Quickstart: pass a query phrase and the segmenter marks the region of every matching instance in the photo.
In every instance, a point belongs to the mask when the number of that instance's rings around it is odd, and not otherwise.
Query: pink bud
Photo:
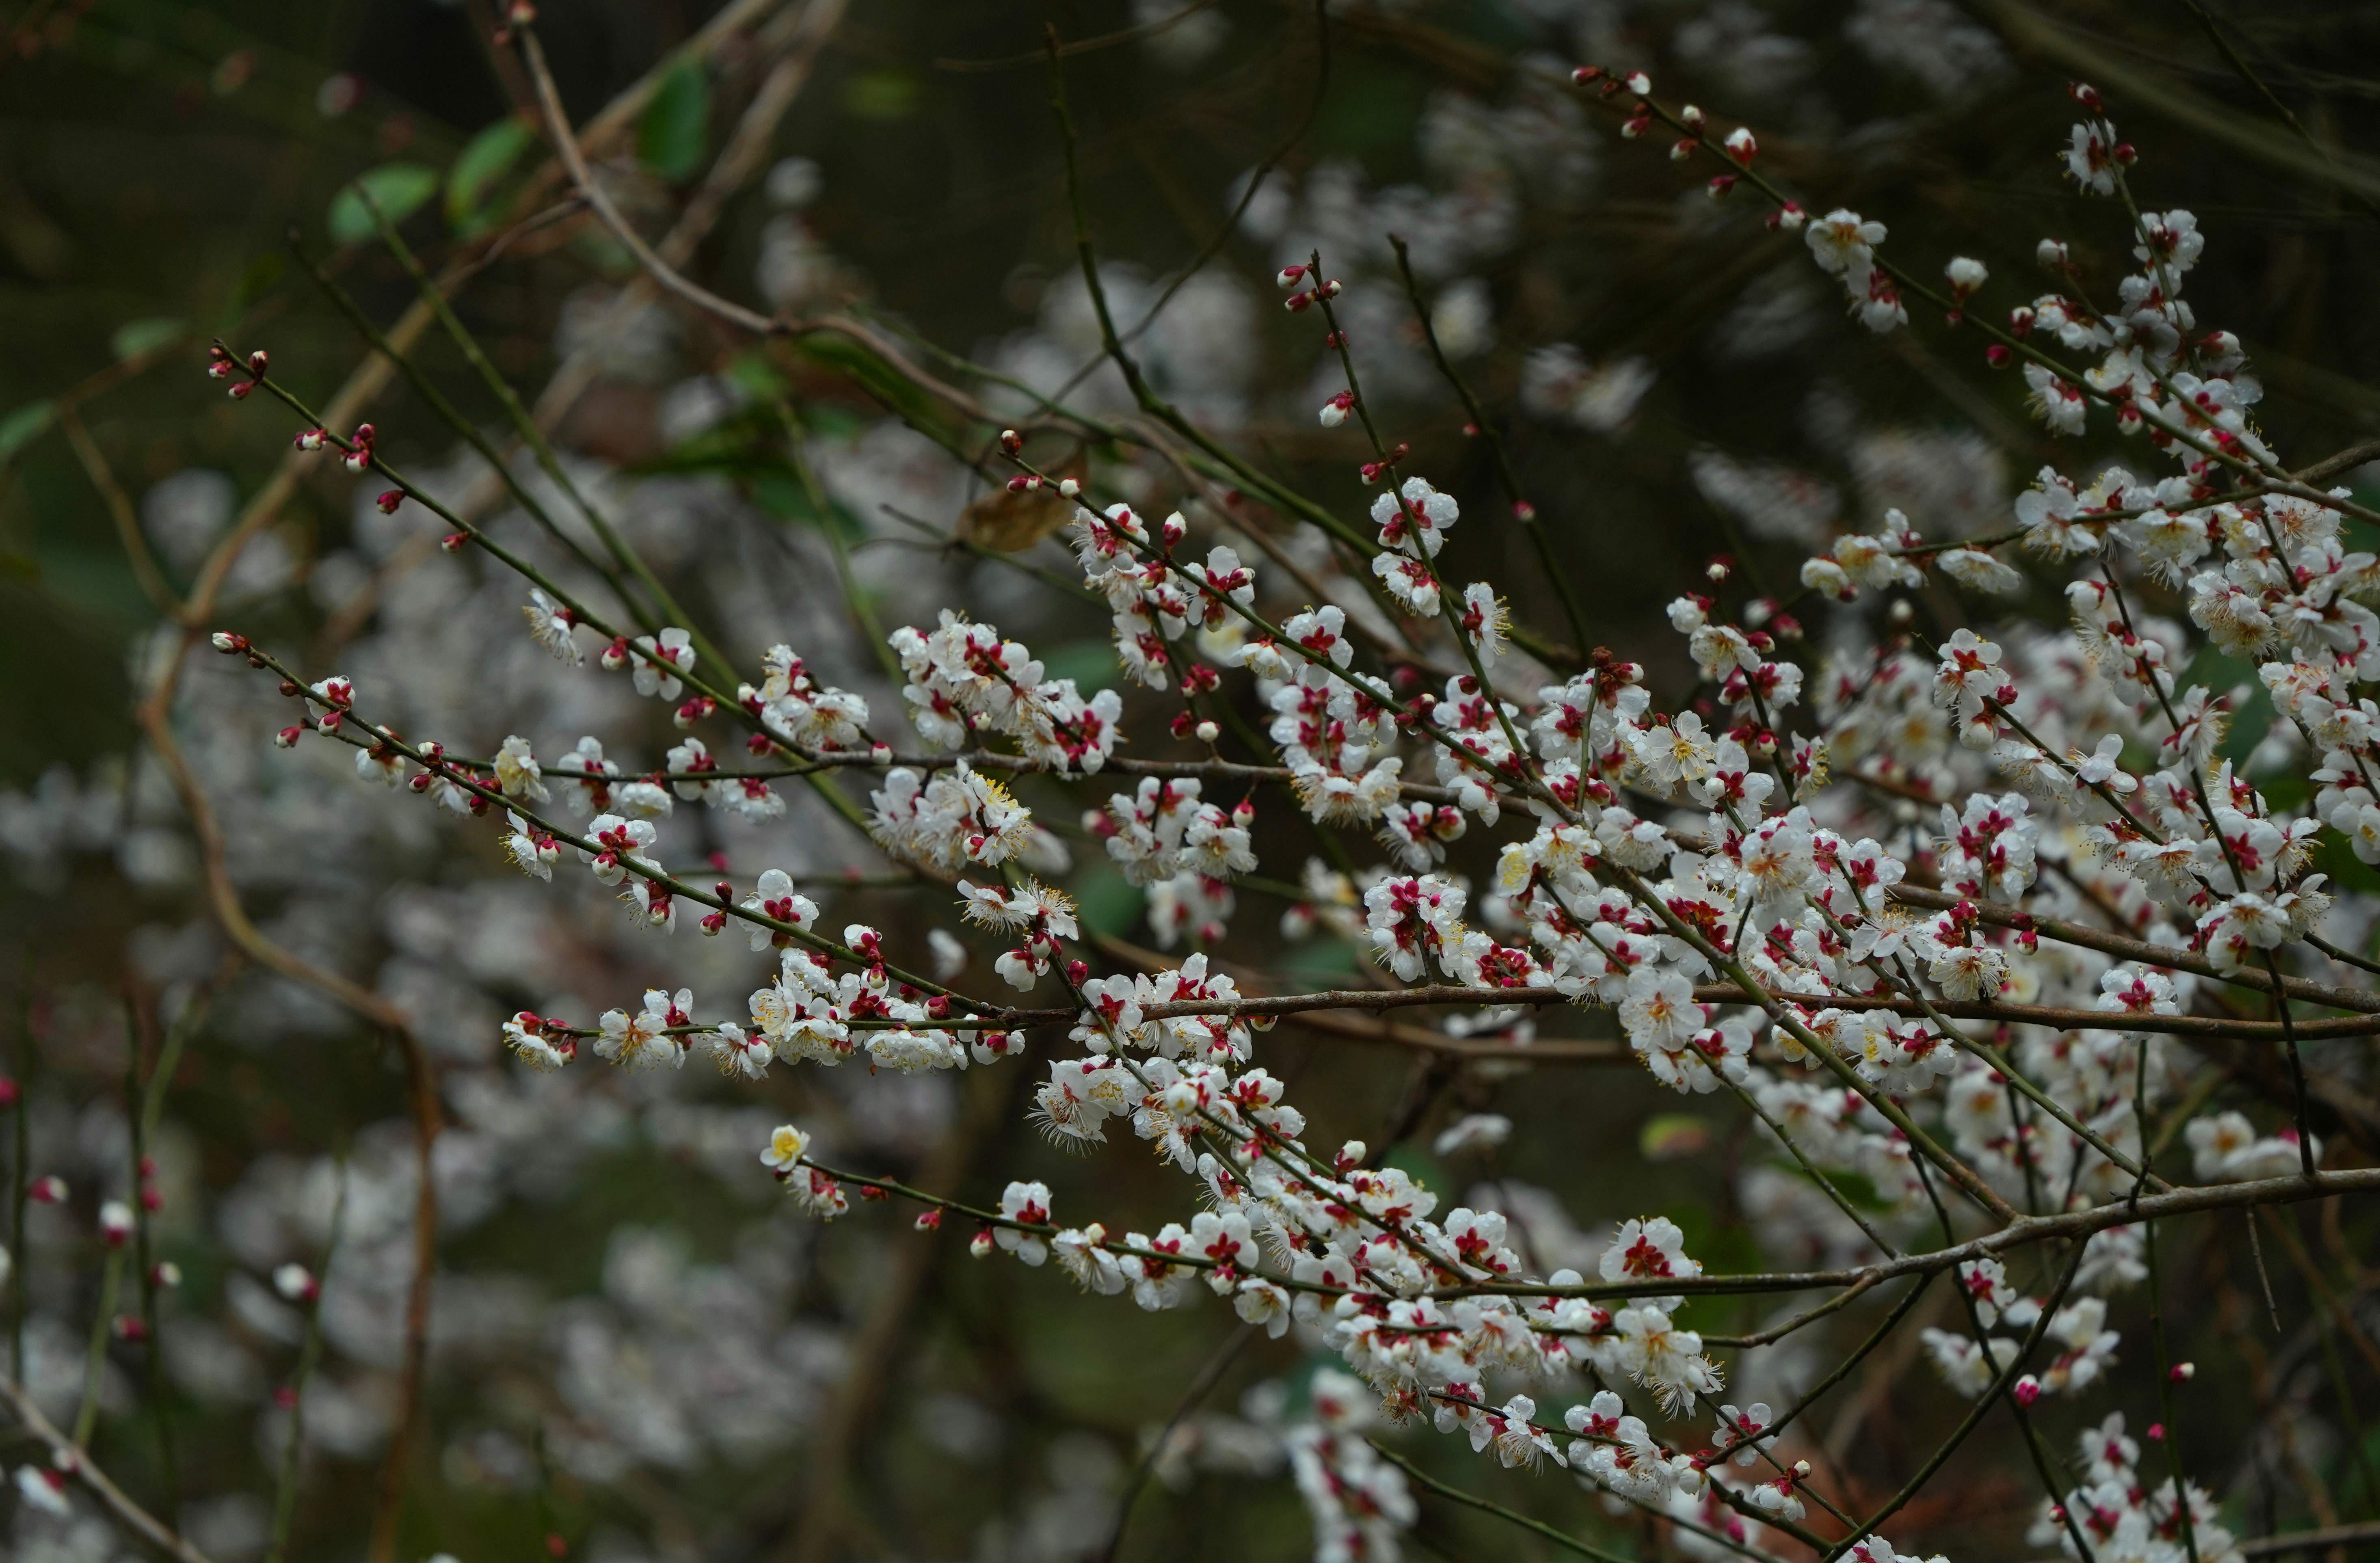
[[[2029,1408],[2037,1400],[2043,1388],[2035,1376],[2028,1374],[2018,1379],[2012,1387],[2011,1392],[2019,1406]]]
[[[37,1204],[63,1204],[68,1197],[68,1187],[62,1177],[53,1174],[37,1179],[28,1190],[28,1196]]]
[[[394,515],[405,500],[405,493],[400,490],[385,491],[378,496],[375,503],[382,513],[387,515]]]
[[[971,1257],[981,1259],[987,1257],[994,1251],[995,1243],[991,1229],[979,1229],[970,1241],[969,1251]]]

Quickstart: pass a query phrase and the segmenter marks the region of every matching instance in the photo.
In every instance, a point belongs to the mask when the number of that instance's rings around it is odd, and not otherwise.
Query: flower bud
[[[68,1197],[69,1190],[64,1179],[52,1173],[36,1180],[28,1189],[28,1196],[34,1202],[43,1204],[63,1204]]]
[[[1706,123],[1706,115],[1698,106],[1691,103],[1682,106],[1679,112],[1679,119],[1690,128],[1699,131]]]
[[[1757,143],[1752,132],[1747,127],[1739,127],[1726,138],[1723,145],[1729,156],[1740,165],[1749,167],[1758,153]]]
[[[981,1259],[987,1257],[993,1252],[995,1244],[991,1229],[985,1228],[979,1230],[970,1240],[969,1252],[971,1258]]]
[[[111,1322],[111,1331],[115,1338],[120,1341],[137,1343],[147,1339],[148,1333],[145,1322],[137,1315],[118,1315]]]
[[[1004,454],[1014,456],[1021,453],[1023,442],[1022,437],[1014,429],[1003,429],[999,437],[1000,447]]]
[[[2029,1374],[2020,1377],[2012,1387],[2011,1393],[2019,1406],[2028,1408],[2034,1404],[2042,1392],[2042,1386],[2034,1375]]]
[[[134,1227],[134,1217],[130,1207],[119,1201],[110,1200],[102,1205],[99,1214],[99,1231],[103,1242],[109,1247],[121,1247],[131,1238]]]
[[[159,1261],[152,1266],[150,1274],[151,1283],[161,1290],[176,1290],[181,1285],[183,1277],[178,1266],[171,1261]]]
[[[276,746],[287,749],[295,746],[305,730],[304,723],[291,725],[281,729],[275,733],[274,742]]]
[[[2196,1370],[2194,1362],[2184,1362],[2174,1364],[2170,1370],[2169,1376],[2173,1382],[2187,1382],[2194,1378]]]
[[[439,544],[441,550],[450,554],[459,553],[471,541],[470,533],[457,532],[443,536]]]
[[[2014,354],[2006,345],[1995,343],[1987,346],[1985,355],[1988,367],[1997,370],[2006,369],[2013,360]]]
[[[1649,95],[1652,91],[1652,84],[1648,76],[1641,71],[1632,73],[1625,78],[1624,84],[1628,91],[1641,97]]]
[[[616,636],[599,656],[599,664],[606,671],[618,671],[626,665],[629,660],[629,647],[625,636]]]
[[[225,632],[215,632],[211,638],[211,643],[216,650],[225,654],[238,654],[249,650],[249,643],[244,636]]]
[[[400,490],[385,491],[378,496],[375,503],[380,511],[385,515],[394,515],[401,505],[405,498],[404,492]]]
[[[943,1210],[937,1206],[929,1209],[918,1215],[914,1223],[914,1230],[929,1232],[938,1230],[942,1222]]]
[[[320,1280],[303,1266],[294,1263],[286,1263],[275,1268],[272,1278],[275,1290],[284,1299],[295,1302],[310,1302],[320,1299]]]
[[[1201,744],[1214,745],[1220,737],[1220,727],[1211,720],[1198,721],[1195,730],[1195,735]]]

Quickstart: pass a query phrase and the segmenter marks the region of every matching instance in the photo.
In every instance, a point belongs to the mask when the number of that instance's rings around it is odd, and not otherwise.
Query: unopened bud
[[[225,654],[238,654],[249,650],[249,643],[244,636],[225,632],[215,632],[211,638],[211,643],[216,650]]]
[[[2034,1404],[2042,1392],[2042,1386],[2034,1375],[2028,1374],[2019,1378],[2011,1388],[2011,1393],[2019,1406],[2028,1408]]]
[[[1021,452],[1023,442],[1022,436],[1013,429],[1005,429],[1000,433],[999,442],[1001,448],[1004,453],[1013,456]]]
[[[1195,730],[1195,735],[1198,741],[1204,744],[1212,745],[1218,741],[1220,730],[1217,723],[1210,720],[1198,721]]]
[[[1986,347],[1985,356],[1988,366],[1996,370],[2005,369],[2012,362],[2014,354],[2006,345],[1995,343]]]
[[[2172,1365],[2169,1375],[2173,1382],[2187,1382],[2194,1378],[2196,1370],[2194,1363],[2186,1361]]]
[[[122,1202],[111,1200],[103,1204],[99,1215],[99,1230],[102,1241],[111,1247],[120,1247],[131,1237],[134,1227],[134,1216],[130,1208]]]
[[[1679,112],[1679,118],[1690,128],[1700,130],[1706,122],[1704,112],[1696,105],[1690,103],[1682,106]]]
[[[1625,78],[1624,84],[1628,91],[1641,97],[1649,95],[1652,91],[1652,84],[1648,76],[1641,71],[1632,73]]]
[[[969,1249],[970,1256],[978,1259],[986,1258],[994,1251],[995,1243],[991,1229],[985,1228],[980,1230],[970,1239]]]
[[[274,742],[276,746],[287,749],[295,746],[305,730],[303,723],[291,725],[281,729],[275,733]]]
[[[914,1223],[915,1230],[922,1231],[937,1231],[942,1223],[943,1212],[940,1206],[928,1209],[917,1216]]]
[[[295,1302],[310,1302],[319,1299],[320,1283],[317,1278],[303,1266],[288,1262],[277,1267],[273,1274],[273,1283],[276,1291],[285,1300]]]
[[[471,539],[469,533],[457,532],[443,536],[439,545],[443,551],[450,554],[458,554],[467,547]]]
[[[378,496],[375,503],[383,515],[394,515],[401,505],[405,498],[403,491],[399,490],[385,491]]]
[[[29,1187],[28,1195],[33,1202],[43,1204],[64,1204],[70,1193],[64,1179],[52,1173],[37,1180]]]
[[[175,1290],[181,1285],[183,1277],[178,1266],[171,1261],[159,1261],[151,1267],[150,1279],[152,1285],[163,1290]]]

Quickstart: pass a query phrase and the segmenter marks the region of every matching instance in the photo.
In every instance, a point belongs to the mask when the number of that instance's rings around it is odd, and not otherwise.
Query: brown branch
[[[54,1461],[64,1460],[63,1469],[81,1484],[115,1520],[152,1547],[180,1563],[212,1563],[208,1557],[176,1532],[134,1502],[62,1432],[46,1420],[28,1395],[15,1384],[0,1376],[0,1395],[24,1430],[48,1448]]]
[[[2172,947],[2157,945],[2058,919],[2045,917],[1947,892],[1901,884],[1891,887],[1888,894],[1895,903],[1943,911],[1962,904],[1973,904],[1983,922],[1998,927],[2029,930],[2048,938],[2148,964],[2183,971],[2261,992],[2272,992],[2272,980],[2265,972],[2244,968],[2228,974],[2218,970],[2207,957]],[[2283,978],[2282,988],[2290,997],[2337,1009],[2380,1014],[2380,992],[2338,987],[2294,977]]]

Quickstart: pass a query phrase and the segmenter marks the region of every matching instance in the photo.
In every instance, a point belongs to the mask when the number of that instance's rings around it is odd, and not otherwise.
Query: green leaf
[[[672,69],[660,84],[640,120],[638,129],[638,155],[653,173],[672,182],[684,181],[701,168],[707,148],[710,111],[710,90],[707,77],[699,64],[688,59]]]
[[[941,406],[869,347],[837,334],[820,331],[799,340],[795,349],[802,357],[848,377],[905,421],[929,431],[946,427]]]
[[[1646,1159],[1657,1162],[1681,1160],[1696,1155],[1711,1147],[1714,1136],[1710,1121],[1692,1114],[1659,1114],[1646,1120],[1640,1130],[1639,1151]]]
[[[878,70],[858,75],[850,81],[844,91],[844,107],[856,117],[879,122],[893,122],[912,116],[920,95],[917,79],[898,70]]]
[[[54,404],[46,399],[21,406],[0,418],[0,461],[14,456],[16,453],[47,430],[54,415]]]
[[[488,127],[472,139],[450,167],[445,179],[443,212],[449,225],[459,232],[472,226],[493,185],[536,140],[531,127],[519,117],[506,117]]]
[[[1111,862],[1097,860],[1087,862],[1068,888],[1075,902],[1080,925],[1091,932],[1121,937],[1132,931],[1140,920],[1145,902],[1144,891],[1128,882]]]
[[[130,360],[171,343],[184,335],[188,329],[184,321],[176,318],[151,317],[129,321],[119,326],[111,338],[112,351],[119,361]]]
[[[1118,671],[1118,654],[1112,639],[1086,638],[1058,644],[1042,649],[1044,678],[1050,680],[1072,678],[1084,692],[1092,693],[1112,682]]]
[[[441,180],[436,170],[419,164],[395,162],[371,169],[340,190],[329,208],[327,223],[332,240],[343,246],[365,243],[376,236],[379,228],[358,189],[367,192],[389,224],[401,224],[436,193]]]

